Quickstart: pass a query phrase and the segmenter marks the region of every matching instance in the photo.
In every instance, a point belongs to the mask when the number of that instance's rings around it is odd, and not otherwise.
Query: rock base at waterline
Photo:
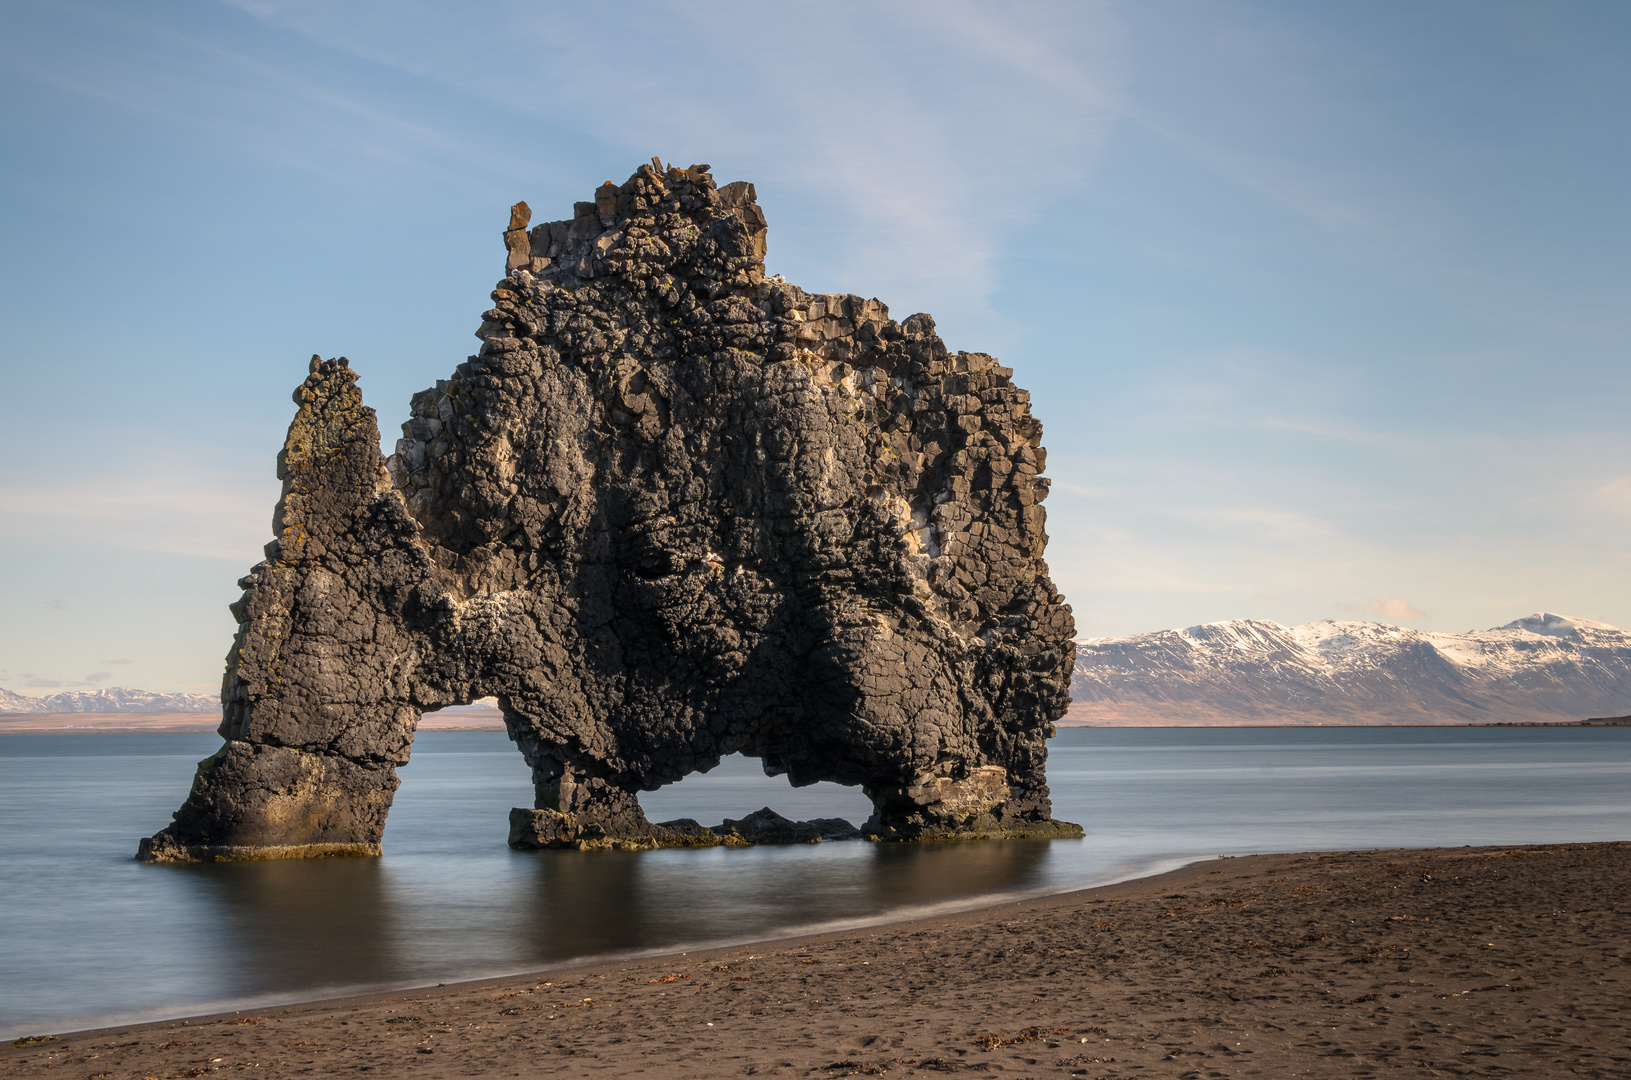
[[[613,835],[597,824],[579,825],[572,817],[554,810],[519,808],[511,809],[509,846],[519,849],[632,850],[815,843],[849,840],[941,841],[1008,838],[1053,839],[1079,838],[1084,834],[1080,825],[1055,820],[1006,822],[989,814],[950,828],[886,826],[880,830],[870,820],[865,828],[857,828],[845,819],[828,817],[795,822],[766,807],[742,819],[728,819],[710,829],[690,818],[650,824],[637,834]]]

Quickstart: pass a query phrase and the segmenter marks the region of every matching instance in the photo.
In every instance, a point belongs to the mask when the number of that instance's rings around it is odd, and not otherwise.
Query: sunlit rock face
[[[531,227],[520,203],[505,234],[509,270],[480,326],[481,349],[444,382],[414,396],[404,435],[387,461],[347,361],[314,361],[278,469],[285,482],[267,558],[246,577],[223,695],[223,750],[204,764],[174,824],[142,845],[151,860],[374,852],[421,713],[494,695],[536,780],[537,806],[512,814],[511,841],[519,846],[634,846],[709,843],[743,832],[647,823],[636,797],[742,751],[795,783],[861,784],[876,808],[863,830],[876,838],[1080,834],[1049,816],[1045,742],[1067,707],[1074,623],[1046,574],[1041,429],[1009,370],[982,353],[948,353],[927,314],[895,322],[878,300],[809,294],[763,272],[766,224],[749,183],[717,188],[706,167],[664,168],[655,162],[577,206],[573,219]]]

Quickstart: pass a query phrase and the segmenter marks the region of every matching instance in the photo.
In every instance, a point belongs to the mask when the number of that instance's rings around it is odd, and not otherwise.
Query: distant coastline
[[[1533,721],[1499,722],[1481,726],[1510,727],[1565,726],[1597,727],[1602,726],[1631,726],[1631,716],[1598,717],[1577,721]]]
[[[1458,717],[1447,717],[1442,720],[1424,719],[1420,713],[1409,719],[1396,719],[1378,714],[1373,720],[1349,715],[1340,718],[1308,713],[1296,713],[1278,718],[1271,716],[1245,717],[1232,713],[1215,712],[1186,705],[1175,705],[1167,710],[1137,705],[1125,707],[1076,702],[1056,726],[1062,728],[1234,728],[1251,727],[1274,728],[1467,727],[1604,727],[1631,726],[1631,716],[1609,717],[1548,717],[1544,719],[1471,721]]]
[[[143,712],[0,713],[0,736],[87,733],[214,733],[219,723],[218,714],[194,712],[147,713]],[[1474,722],[1451,719],[1441,723],[1379,719],[1371,722],[1316,720],[1288,721],[1234,719],[1186,722],[1174,716],[1148,719],[1108,719],[1074,720],[1068,714],[1057,727],[1071,729],[1224,728],[1350,728],[1449,727],[1504,728],[1631,727],[1631,716],[1557,720]],[[505,731],[502,710],[488,706],[466,706],[426,714],[416,729],[421,732],[454,731]]]
[[[153,713],[143,712],[0,713],[0,735],[95,733],[192,733],[215,732],[220,722],[219,712],[190,712]],[[498,708],[489,706],[465,706],[424,715],[418,727],[418,731],[504,731],[503,714]]]
[[[1295,627],[1254,620],[1234,620],[1116,638],[1078,640],[1070,703],[1060,728],[1390,727],[1631,727],[1631,715],[1620,715],[1631,703],[1631,634],[1609,624],[1543,611],[1488,630],[1456,634],[1417,631],[1379,622],[1327,620]],[[0,688],[0,734],[91,732],[214,732],[220,720],[220,700],[201,694],[165,694],[124,687],[32,697]],[[493,698],[424,715],[419,731],[505,730],[503,714]]]

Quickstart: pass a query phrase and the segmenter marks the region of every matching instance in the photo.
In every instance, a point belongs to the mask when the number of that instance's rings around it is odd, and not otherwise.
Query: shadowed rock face
[[[523,846],[696,844],[696,829],[648,824],[636,797],[743,751],[796,783],[862,784],[876,808],[864,831],[888,839],[1080,833],[1049,818],[1045,741],[1067,706],[1074,623],[1046,574],[1040,427],[1008,371],[983,354],[948,354],[927,314],[895,323],[878,300],[810,295],[763,272],[765,221],[748,183],[716,188],[705,167],[659,169],[655,163],[577,207],[575,219],[526,228],[529,212],[518,204],[505,237],[510,267],[478,332],[483,347],[448,380],[413,397],[411,419],[388,462],[346,360],[313,362],[278,468],[285,485],[267,558],[246,577],[223,694],[225,747],[204,763],[173,825],[141,845],[144,859],[373,853],[421,713],[495,695],[538,787],[536,807],[512,815],[512,843]]]

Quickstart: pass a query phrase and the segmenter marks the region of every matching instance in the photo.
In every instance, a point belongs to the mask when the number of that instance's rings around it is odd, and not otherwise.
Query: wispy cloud
[[[1310,415],[1296,418],[1268,415],[1255,418],[1251,421],[1262,429],[1280,431],[1358,445],[1397,450],[1404,449],[1403,440],[1378,431],[1360,429],[1347,419],[1334,416]]]
[[[82,32],[82,47],[69,52],[21,47],[0,51],[0,65],[14,74],[117,111],[192,134],[194,138],[281,167],[297,169],[346,184],[364,183],[373,170],[358,167],[367,161],[384,168],[427,170],[447,179],[468,178],[473,162],[493,162],[492,148],[472,141],[465,133],[412,116],[396,102],[370,100],[341,86],[339,79],[322,79],[171,26],[134,7],[68,4]]]
[[[1266,154],[1254,154],[1205,135],[1183,129],[1142,110],[1128,115],[1128,119],[1141,125],[1214,175],[1247,189],[1327,231],[1335,233],[1354,233],[1378,225],[1373,215],[1357,203],[1339,195],[1327,180],[1307,174],[1289,160],[1278,160]]]
[[[1597,482],[1591,486],[1587,496],[1587,502],[1596,508],[1619,517],[1631,518],[1631,475],[1625,475]]]
[[[1120,112],[1121,49],[1108,4],[992,8],[963,0],[887,5],[842,2],[811,9],[749,3],[647,3],[619,12],[616,49],[606,48],[607,12],[602,8],[499,2],[472,16],[457,9],[364,2],[341,7],[307,0],[225,0],[256,18],[331,48],[437,82],[628,155],[627,169],[652,154],[712,163],[722,179],[752,178],[771,202],[771,262],[829,266],[833,280],[806,284],[876,293],[904,316],[916,310],[950,311],[989,324],[994,262],[1012,225],[1042,211],[1059,190],[1081,181]],[[831,224],[804,232],[827,250],[799,253],[777,239],[797,234],[782,225],[801,208]]]
[[[1429,618],[1428,613],[1417,608],[1407,599],[1391,596],[1384,600],[1373,599],[1360,604],[1341,604],[1342,609],[1350,612],[1390,620],[1411,621]]]
[[[14,485],[0,488],[0,539],[72,546],[90,542],[106,546],[253,562],[271,535],[270,518],[277,491],[259,478],[247,484],[240,478],[205,474],[171,475],[161,479],[135,477],[122,484],[103,477],[72,480],[46,487]],[[50,600],[47,605],[62,608],[63,600]]]
[[[1178,515],[1222,530],[1253,535],[1268,539],[1307,539],[1332,537],[1337,533],[1328,523],[1309,513],[1291,509],[1235,507],[1218,507],[1214,508],[1179,510]]]
[[[1235,581],[1212,580],[1184,573],[1184,568],[1164,559],[1141,559],[1136,555],[1115,553],[1106,558],[1093,577],[1099,588],[1115,590],[1132,590],[1155,593],[1190,594],[1200,596],[1234,595],[1247,596],[1256,592],[1256,586]]]

